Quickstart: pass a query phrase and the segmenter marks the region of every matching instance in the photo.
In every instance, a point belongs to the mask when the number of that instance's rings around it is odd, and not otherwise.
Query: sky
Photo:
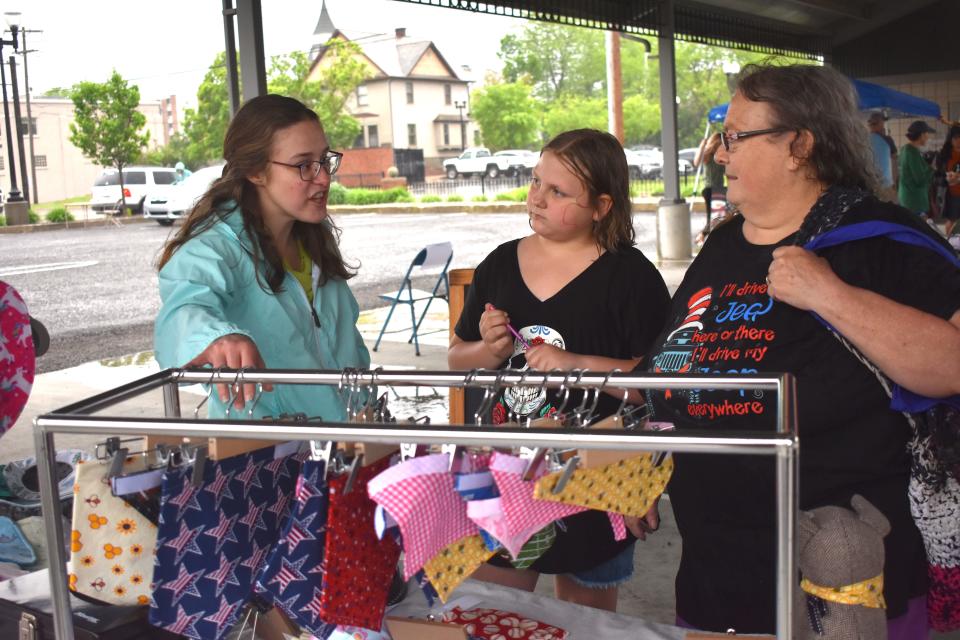
[[[196,106],[196,90],[215,55],[224,49],[222,0],[163,0],[154,3],[141,0],[1,0],[0,12],[19,11],[21,27],[27,29],[28,61],[32,96],[52,87],[68,87],[82,80],[104,82],[115,68],[128,81],[139,86],[144,100],[177,95],[179,108]],[[391,0],[325,0],[335,26],[348,33],[392,33],[396,27],[405,27],[408,37],[433,40],[449,63],[458,71],[461,65],[470,65],[477,80],[482,79],[485,70],[500,70],[496,55],[502,35],[522,28],[523,21],[501,16],[491,16]],[[310,49],[321,6],[320,0],[261,0],[266,58],[274,55]],[[9,46],[3,50],[4,58],[10,54]]]

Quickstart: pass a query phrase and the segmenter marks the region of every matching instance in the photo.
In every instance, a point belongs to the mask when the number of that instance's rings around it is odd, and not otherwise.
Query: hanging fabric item
[[[556,527],[555,523],[550,523],[539,531],[529,538],[517,554],[512,558],[511,563],[515,569],[526,569],[530,567],[553,546],[556,539]]]
[[[443,614],[443,622],[462,625],[471,638],[482,640],[504,640],[508,639],[525,640],[565,640],[568,635],[566,631],[557,627],[510,612],[486,608],[464,610],[458,606]]]
[[[467,518],[467,506],[454,487],[453,477],[449,471],[449,455],[435,454],[410,459],[387,469],[369,482],[368,488],[369,496],[386,510],[399,526],[403,543],[404,557],[404,579],[407,580],[423,567],[425,562],[455,541],[478,533],[477,526]]]
[[[219,640],[230,630],[253,593],[254,580],[261,572],[268,553],[276,544],[288,516],[303,456],[281,454],[297,448],[276,446],[215,462],[207,461],[201,483],[196,487],[192,481],[193,469],[188,465],[164,474],[152,602],[149,617],[151,624],[194,639]]]
[[[367,487],[370,480],[385,470],[389,464],[389,458],[385,458],[371,465],[359,469],[350,493],[343,493],[348,479],[346,474],[330,479],[327,537],[324,554],[324,572],[320,612],[320,617],[329,623],[375,629],[380,628],[393,573],[399,558],[400,549],[392,538],[377,539],[374,524],[375,503],[369,498]]]
[[[534,496],[538,500],[556,502],[637,517],[644,517],[664,490],[673,472],[673,458],[669,456],[658,466],[654,466],[653,455],[645,454],[593,469],[575,469],[569,480],[559,493],[552,492],[562,474],[555,473],[544,476],[537,481]]]
[[[108,476],[109,466],[94,460],[79,460],[76,465],[68,577],[71,590],[107,603],[122,605],[149,605],[154,566],[154,552],[157,540],[157,527],[128,503],[112,494]],[[131,456],[125,461],[124,470],[128,472],[140,471],[146,466],[143,456]]]
[[[518,558],[524,545],[543,528],[543,524],[537,523],[513,532],[507,523],[502,504],[502,497],[492,499],[471,501],[467,504],[468,517],[491,536],[510,553],[514,559]]]
[[[528,538],[548,524],[574,514],[586,511],[585,507],[568,505],[555,502],[534,500],[534,481],[524,481],[522,477],[528,461],[518,457],[494,452],[490,465],[490,470],[493,475],[501,495],[499,499],[503,515],[505,537],[514,538],[513,544],[529,531]],[[506,546],[506,541],[485,524],[479,524],[491,533]]]
[[[447,546],[424,565],[424,573],[442,601],[446,602],[454,589],[495,554],[486,547],[480,535],[469,535]]]
[[[323,571],[322,566],[326,536],[328,500],[328,489],[325,479],[325,465],[324,461],[306,460],[303,466],[296,490],[296,503],[279,543],[267,559],[266,568],[257,579],[256,592],[267,601],[282,610],[289,619],[318,638],[327,638],[337,627],[322,620],[319,615]]]

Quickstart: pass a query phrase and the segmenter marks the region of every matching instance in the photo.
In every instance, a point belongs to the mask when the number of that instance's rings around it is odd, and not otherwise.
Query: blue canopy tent
[[[915,117],[940,118],[941,112],[939,105],[935,102],[914,96],[879,85],[860,80],[852,79],[858,95],[860,109],[864,111],[883,110],[888,118]],[[723,122],[729,104],[723,104],[710,109],[708,116],[708,122],[712,123]]]
[[[858,94],[859,108],[863,111],[883,111],[888,118],[917,117],[924,117],[936,119],[941,118],[941,110],[937,103],[876,84],[855,79],[851,79]],[[704,134],[705,138],[711,123],[722,123],[727,113],[728,104],[722,104],[711,109],[708,113],[708,120]],[[699,188],[700,168],[698,165],[695,181],[695,191]]]

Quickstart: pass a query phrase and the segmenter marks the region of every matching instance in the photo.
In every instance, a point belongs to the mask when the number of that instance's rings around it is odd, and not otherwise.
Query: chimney
[[[396,39],[401,39],[405,37],[406,33],[405,34],[406,29],[403,27],[397,27],[399,28],[395,28],[395,33]]]

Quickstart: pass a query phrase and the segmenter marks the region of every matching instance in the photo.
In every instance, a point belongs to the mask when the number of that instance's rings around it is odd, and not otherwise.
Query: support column
[[[623,98],[620,41],[620,33],[616,31],[607,31],[605,35],[606,45],[606,63],[608,116],[608,131],[613,135],[623,144],[625,139],[623,115]]]
[[[237,12],[233,5],[233,0],[222,0],[222,8],[224,27],[225,49],[225,57],[227,76],[227,87],[231,112],[231,116],[235,115],[239,108],[240,99],[238,71],[236,57],[235,25]]]
[[[267,86],[264,53],[262,20],[260,0],[237,0],[237,30],[239,38],[239,43],[242,96],[244,101],[267,93]]]
[[[676,78],[674,44],[674,29],[675,21],[673,0],[661,0],[660,7],[662,12],[661,27],[658,39],[659,51],[660,97],[662,127],[661,142],[663,157],[662,173],[664,184],[664,195],[659,204],[657,223],[657,241],[658,257],[662,260],[689,260],[691,256],[691,232],[689,204],[680,196],[679,177],[677,162],[678,143],[677,132]]]

